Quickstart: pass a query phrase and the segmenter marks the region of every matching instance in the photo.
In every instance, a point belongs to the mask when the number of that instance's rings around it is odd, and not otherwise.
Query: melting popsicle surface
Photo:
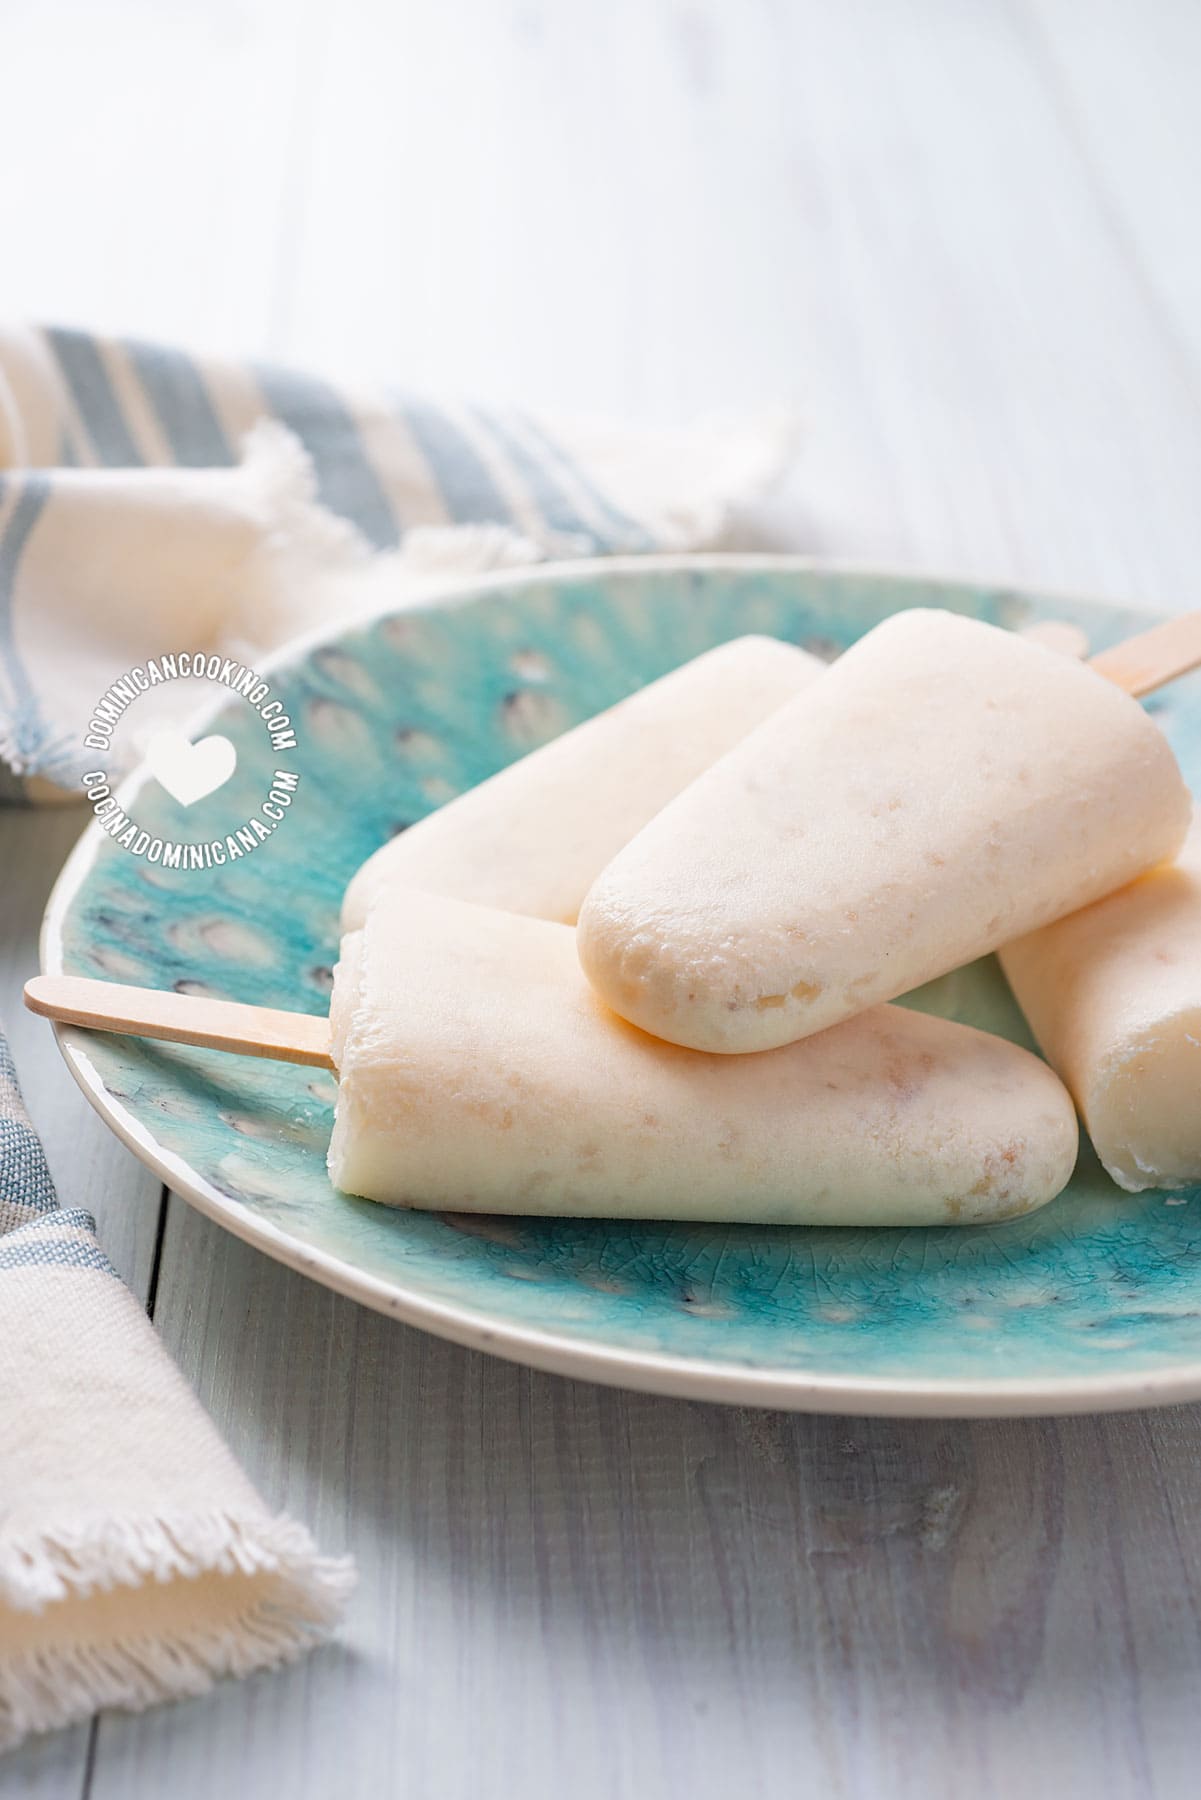
[[[422,894],[392,890],[344,942],[330,1011],[340,1091],[328,1167],[343,1190],[390,1204],[500,1213],[867,1225],[973,1223],[1015,1216],[1049,1201],[1070,1177],[1078,1141],[1074,1109],[1059,1079],[1039,1059],[999,1038],[905,1009],[886,1006],[808,1042],[749,1058],[712,1057],[658,1042],[613,1016],[593,993],[580,971],[570,928]]]
[[[1071,1088],[1097,1152],[1114,1181],[1129,1191],[1201,1181],[1201,823],[1194,824],[1176,863],[1160,865],[1117,893],[1005,947],[1000,956],[1005,972],[1041,1047]]]
[[[370,857],[347,887],[342,916],[344,930],[360,927],[374,898],[391,886],[413,887],[537,917],[574,924],[583,897],[600,870],[651,817],[726,750],[825,671],[821,660],[775,639],[749,635],[711,650],[511,765],[402,833]]]
[[[579,913],[581,963],[601,996],[624,1017],[665,1040],[715,1052],[754,1052],[794,1041],[847,1019],[1104,895],[1178,850],[1192,805],[1167,741],[1138,703],[1086,667],[1007,632],[947,612],[916,610],[889,618],[847,652],[810,691],[778,711],[662,810],[599,876]]]

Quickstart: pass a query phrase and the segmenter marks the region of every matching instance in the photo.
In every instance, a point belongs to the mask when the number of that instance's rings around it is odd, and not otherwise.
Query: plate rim
[[[303,1245],[274,1223],[250,1212],[206,1180],[183,1157],[160,1142],[107,1088],[87,1049],[89,1034],[75,1027],[54,1025],[57,1045],[78,1087],[111,1130],[168,1188],[234,1236],[342,1296],[461,1345],[550,1373],[671,1397],[795,1411],[870,1416],[962,1418],[1071,1415],[1177,1404],[1201,1398],[1201,1360],[1137,1374],[1033,1379],[955,1379],[828,1376],[599,1344],[532,1325],[508,1322],[470,1305],[431,1296],[400,1281],[386,1281],[327,1251]],[[257,662],[264,675],[288,666],[315,648],[336,643],[350,628],[469,600],[497,589],[617,575],[698,571],[808,573],[919,586],[991,588],[1046,604],[1057,600],[1110,612],[1145,612],[1149,624],[1161,615],[1147,606],[1027,583],[771,552],[708,552],[569,560],[494,571],[443,583],[429,594],[301,633]],[[67,856],[48,897],[39,938],[39,961],[44,974],[63,973],[63,920],[92,867],[105,833],[92,818]],[[125,810],[150,775],[144,760],[114,790]],[[220,694],[195,710],[181,728],[191,736],[228,704]]]

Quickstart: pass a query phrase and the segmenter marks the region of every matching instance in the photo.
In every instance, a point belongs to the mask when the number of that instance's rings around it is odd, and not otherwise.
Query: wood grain
[[[484,1360],[370,1314],[250,1255],[193,1212],[173,1208],[159,1306],[165,1334],[257,1479],[337,1544],[350,1529],[364,1580],[348,1641],[278,1681],[225,1690],[185,1712],[102,1724],[94,1794],[170,1791],[198,1800],[237,1768],[242,1791],[321,1792],[321,1766],[339,1793],[400,1792],[463,1799],[569,1790],[581,1796],[786,1792],[915,1796],[1012,1792],[1020,1768],[1037,1770],[1071,1799],[1139,1793],[1149,1771],[1179,1772],[1190,1725],[1180,1707],[1196,1671],[1201,1522],[1196,1413],[1129,1419],[968,1424],[811,1419],[618,1394]]]
[[[135,81],[166,98],[146,129],[97,117],[91,175],[65,139],[49,176],[7,185],[0,206],[11,303],[181,336],[241,333],[250,346],[484,396],[656,416],[783,401],[800,407],[806,443],[796,482],[752,523],[768,542],[1187,605],[1201,564],[1201,339],[1196,231],[1198,11],[1170,0],[746,0],[580,0],[315,4],[294,14],[222,0],[197,24],[123,0],[106,10],[100,74],[115,85],[140,25]],[[362,1578],[344,1642],[287,1671],[138,1719],[104,1718],[88,1762],[76,1733],[28,1750],[0,1769],[5,1799],[377,1795],[657,1800],[739,1793],[970,1800],[1180,1798],[1195,1791],[1201,1644],[1201,1409],[1091,1420],[969,1424],[806,1419],[622,1395],[489,1362],[352,1307],[225,1236],[174,1200],[163,1244],[155,1318],[264,1492],[358,1555]],[[38,1022],[14,1015],[31,948],[11,935],[6,885],[3,995],[31,1102],[67,1192],[100,1194],[105,1234],[143,1281],[154,1219],[153,1186],[85,1111]],[[0,818],[0,854],[30,914],[70,831],[45,819]],[[52,10],[20,9],[24,71],[59,66]],[[225,123],[202,140],[181,71],[190,57]],[[52,197],[61,246],[39,253]],[[182,92],[183,131],[157,123]],[[88,255],[114,234],[126,256]]]
[[[69,975],[42,975],[25,982],[23,997],[26,1008],[39,1016],[92,1030],[125,1034],[333,1070],[328,1018],[202,996],[162,991]]]

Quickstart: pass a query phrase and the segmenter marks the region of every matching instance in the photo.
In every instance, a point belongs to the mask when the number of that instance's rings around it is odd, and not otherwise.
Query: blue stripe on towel
[[[237,459],[211,401],[203,378],[193,359],[178,350],[132,341],[120,343],[147,395],[170,446],[176,465],[191,467],[231,466]]]
[[[659,547],[658,542],[645,526],[621,509],[606,496],[576,460],[529,415],[521,415],[521,423],[527,433],[541,445],[551,459],[571,476],[607,522],[613,535],[608,542],[607,548],[634,552],[653,551]]]
[[[23,1226],[56,1209],[57,1201],[40,1141],[25,1117],[7,1043],[0,1037],[0,1234]]]
[[[393,548],[400,540],[394,510],[366,453],[355,420],[335,390],[320,380],[273,366],[254,365],[254,373],[269,409],[302,440],[314,464],[320,501],[331,510],[356,524],[376,548]]]
[[[0,540],[0,659],[13,696],[13,735],[15,748],[23,761],[29,759],[45,740],[47,727],[41,716],[36,695],[16,649],[12,610],[17,571],[21,556],[49,497],[50,485],[47,475],[30,473],[25,476],[10,517]]]
[[[40,1142],[32,1126],[24,1118],[0,1111],[0,1230],[8,1217],[15,1224],[24,1224],[38,1216],[55,1210],[57,1203]],[[0,1106],[4,1091],[0,1088]]]
[[[39,1266],[44,1267],[53,1266],[90,1269],[115,1277],[117,1272],[98,1245],[81,1243],[77,1240],[48,1237],[22,1241],[5,1241],[0,1244],[0,1272],[18,1267]]]
[[[514,515],[487,466],[468,437],[443,410],[424,402],[402,399],[396,402],[398,413],[414,437],[432,473],[451,518],[458,523],[486,523],[515,524]]]
[[[96,1227],[92,1215],[83,1208],[59,1209],[41,1145],[25,1113],[15,1069],[8,1043],[0,1034],[0,1271],[31,1266],[91,1269],[115,1277],[117,1272],[92,1238]],[[82,1242],[73,1232],[88,1234]]]
[[[57,1211],[57,1201],[41,1144],[28,1120],[23,1104],[15,1067],[7,1040],[0,1034],[0,1231],[18,1230],[35,1221],[40,1225],[44,1222],[39,1216]]]
[[[498,416],[475,408],[475,415],[500,446],[535,500],[547,525],[551,530],[584,538],[591,549],[598,550],[604,546],[595,529],[581,517],[547,467],[509,429]]]
[[[130,430],[95,340],[86,333],[47,327],[44,335],[54,354],[101,463],[109,467],[141,466],[143,460]]]
[[[0,618],[11,631],[11,622],[7,610],[11,597],[17,563],[49,495],[49,479],[45,474],[29,472],[25,475],[11,516],[0,540]]]
[[[37,1216],[22,1223],[10,1232],[4,1242],[5,1248],[30,1240],[41,1241],[51,1236],[58,1236],[58,1241],[64,1241],[60,1234],[64,1231],[78,1230],[94,1236],[97,1225],[92,1214],[83,1207],[60,1208],[54,1199],[51,1188],[52,1203]],[[24,1118],[23,1104],[18,1096],[17,1104]]]

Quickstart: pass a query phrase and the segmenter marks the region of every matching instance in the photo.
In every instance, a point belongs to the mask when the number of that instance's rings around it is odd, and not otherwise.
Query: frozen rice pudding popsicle
[[[388,1204],[492,1213],[871,1225],[988,1223],[1047,1203],[1069,1180],[1077,1148],[1077,1121],[1069,1096],[1047,1065],[1001,1038],[901,1008],[882,1007],[814,1040],[757,1057],[714,1058],[658,1042],[612,1016],[579,970],[571,928],[409,891],[391,892],[343,942],[331,1007],[332,1045],[340,1083],[328,1170],[339,1189]]]
[[[513,764],[403,832],[368,859],[346,889],[342,917],[343,929],[360,927],[374,898],[391,885],[410,886],[523,914],[574,924],[584,895],[599,871],[649,819],[717,758],[826,669],[820,659],[776,640],[751,635],[709,651]]]
[[[581,963],[601,996],[626,1019],[667,1040],[712,1052],[756,1052],[806,1037],[952,969],[1108,893],[1177,851],[1186,831],[1191,802],[1167,741],[1138,703],[1096,672],[1032,641],[946,611],[914,610],[891,617],[848,650],[811,690],[760,726],[659,813],[597,878],[580,912]]]
[[[1102,1163],[1117,1184],[1128,1191],[1201,1182],[1201,823],[1194,823],[1177,863],[1158,867],[1109,897],[1006,947],[1000,955],[1006,975],[1040,1045],[1070,1087]]]

